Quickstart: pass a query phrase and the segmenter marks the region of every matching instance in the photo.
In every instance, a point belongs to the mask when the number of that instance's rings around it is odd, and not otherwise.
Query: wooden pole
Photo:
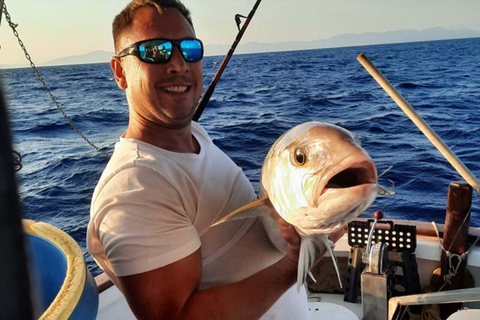
[[[415,110],[404,98],[391,84],[385,77],[373,64],[363,52],[356,58],[387,93],[407,115],[422,132],[450,163],[456,170],[472,187],[480,196],[480,186],[476,178],[472,173],[450,149],[427,123],[423,119]]]
[[[464,182],[452,182],[449,187],[447,198],[447,207],[444,232],[443,237],[443,246],[450,254],[459,255],[463,254],[468,250],[467,245],[470,222],[470,214],[472,199],[472,190],[471,186]],[[442,289],[442,291],[459,289],[463,288],[465,271],[467,259],[461,260],[456,255],[450,259],[443,250],[441,258],[441,277],[448,276],[449,272],[459,264],[456,273]],[[441,305],[442,316],[442,320],[447,318],[461,307],[461,303],[456,304]]]

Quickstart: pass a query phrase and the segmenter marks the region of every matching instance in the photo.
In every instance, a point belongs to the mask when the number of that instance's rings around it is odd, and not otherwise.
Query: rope
[[[428,304],[430,305],[425,305],[422,309],[422,311],[419,319],[424,320],[442,320],[441,315],[440,317],[441,312],[440,307],[438,304]],[[424,288],[424,293],[429,293],[434,292],[434,288],[430,286],[428,286]]]
[[[73,122],[65,112],[55,98],[49,89],[42,76],[34,63],[31,58],[31,57],[27,51],[25,46],[23,42],[20,38],[16,28],[19,24],[14,24],[8,11],[5,3],[3,3],[3,7],[2,9],[5,14],[5,17],[7,22],[11,28],[15,37],[16,37],[21,48],[24,52],[26,58],[29,62],[32,68],[38,79],[54,104],[76,133],[80,135],[89,145],[106,156],[110,156],[109,154],[103,151],[90,141],[80,130]]]

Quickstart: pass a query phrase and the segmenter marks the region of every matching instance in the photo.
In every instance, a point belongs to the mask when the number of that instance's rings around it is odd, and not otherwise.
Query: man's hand
[[[294,226],[285,221],[282,217],[278,219],[282,237],[284,238],[287,243],[287,248],[286,257],[296,268],[298,264],[299,255],[301,242],[301,239],[294,227]]]
[[[335,243],[345,234],[345,227],[342,227],[342,228],[330,234],[329,235],[328,239]]]
[[[279,218],[278,220],[282,237],[284,238],[287,243],[287,249],[286,258],[293,266],[297,266],[298,264],[299,255],[301,243],[301,239],[296,231],[294,226],[285,221],[283,218]],[[329,240],[335,243],[345,234],[345,227],[342,228],[334,232],[329,235]],[[322,255],[320,255],[314,265],[318,263]]]

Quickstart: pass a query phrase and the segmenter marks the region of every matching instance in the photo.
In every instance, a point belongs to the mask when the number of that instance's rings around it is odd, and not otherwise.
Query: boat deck
[[[363,311],[361,302],[353,303],[345,302],[343,298],[343,294],[319,293],[309,293],[309,302],[312,319],[318,320],[323,319],[362,319],[363,315]],[[441,255],[441,250],[437,237],[421,236],[417,236],[417,248],[415,252],[417,259],[418,269],[422,288],[428,285],[432,276],[433,271],[438,267]],[[101,320],[106,319],[113,319],[126,320],[135,319],[120,291],[114,285],[100,293],[100,302],[98,315],[97,319]],[[476,285],[480,283],[480,247],[473,248],[468,256],[467,267],[471,274]],[[337,257],[348,257],[350,249],[345,235],[337,244],[335,250]],[[467,307],[471,308],[480,309],[480,303],[469,303]],[[329,259],[328,255],[323,259]]]

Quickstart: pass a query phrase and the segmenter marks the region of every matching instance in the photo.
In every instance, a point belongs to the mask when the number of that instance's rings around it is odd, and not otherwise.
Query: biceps
[[[196,252],[182,259],[171,264],[154,270],[139,274],[123,277],[119,277],[121,288],[128,302],[130,307],[138,319],[172,319],[183,307],[191,295],[198,291],[201,277],[201,251],[199,248]]]

